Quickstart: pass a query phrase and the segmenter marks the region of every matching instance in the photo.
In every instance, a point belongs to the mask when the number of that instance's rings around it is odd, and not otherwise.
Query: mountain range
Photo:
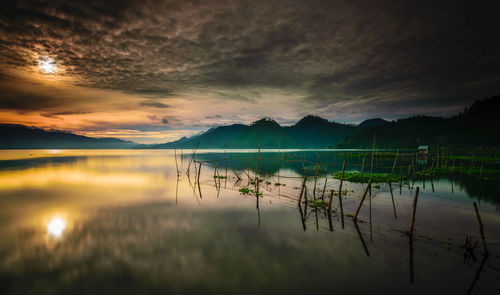
[[[14,124],[0,124],[0,149],[122,149],[135,147],[137,144],[133,142],[114,138],[95,138],[78,135],[67,132],[55,130],[45,130],[37,128]]]
[[[20,125],[0,124],[0,149],[15,149],[76,148],[88,149],[97,148],[121,149],[126,148],[160,149],[183,148],[223,148],[227,149],[242,148],[370,148],[375,137],[377,148],[399,147],[404,148],[414,148],[419,145],[464,146],[500,146],[500,118],[497,113],[500,109],[500,95],[476,101],[461,113],[449,118],[426,116],[421,115],[389,122],[380,118],[368,119],[357,125],[343,124],[329,121],[321,117],[310,115],[303,118],[292,126],[281,126],[271,118],[263,118],[249,125],[239,124],[215,127],[194,136],[166,143],[145,145],[114,138],[93,138],[55,130],[46,130]]]
[[[270,118],[264,118],[254,122],[250,125],[237,124],[213,128],[201,134],[188,138],[184,137],[176,141],[163,144],[148,145],[144,148],[193,148],[197,147],[202,148],[301,148],[327,148],[339,142],[342,138],[355,133],[364,128],[372,126],[380,126],[390,122],[380,119],[374,119],[368,120],[357,126],[331,122],[323,118],[316,116],[310,115],[301,119],[295,124],[291,126],[280,126],[277,122]]]

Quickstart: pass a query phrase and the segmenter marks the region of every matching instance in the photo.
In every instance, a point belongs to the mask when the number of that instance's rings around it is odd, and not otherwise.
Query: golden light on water
[[[61,237],[63,233],[66,228],[66,221],[63,219],[59,217],[53,217],[55,218],[51,219],[47,225],[47,230],[49,234],[50,235],[57,238]]]
[[[52,58],[44,58],[46,59],[41,59],[39,62],[39,67],[43,74],[52,74],[56,72],[57,68],[57,66],[55,62]]]

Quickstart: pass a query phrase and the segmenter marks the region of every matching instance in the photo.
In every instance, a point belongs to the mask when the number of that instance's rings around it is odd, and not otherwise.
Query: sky
[[[271,117],[283,125],[291,125],[307,114],[317,115],[336,122],[353,123],[376,117],[392,120],[417,114],[450,116],[461,111],[475,100],[500,93],[500,44],[497,31],[500,26],[497,10],[480,1],[333,1],[274,0],[232,1],[147,1],[83,1],[50,0],[46,1],[3,1],[0,10],[0,123],[20,124],[49,129],[58,129],[95,137],[116,137],[143,143],[167,142],[217,126],[238,123],[248,124],[263,117]]]

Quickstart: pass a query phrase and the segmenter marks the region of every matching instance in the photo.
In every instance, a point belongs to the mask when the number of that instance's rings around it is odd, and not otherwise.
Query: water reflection
[[[59,238],[61,237],[66,228],[66,221],[63,219],[59,217],[54,217],[48,222],[47,227],[48,234],[49,233],[52,237]]]
[[[57,161],[46,155],[43,164],[9,153],[9,159],[24,163],[0,170],[0,294],[42,293],[63,294],[85,289],[87,293],[101,293],[112,290],[116,293],[187,293],[234,294],[234,289],[246,293],[285,293],[332,292],[350,294],[369,294],[377,288],[389,294],[405,293],[410,294],[455,292],[465,293],[474,277],[474,293],[496,293],[500,287],[496,284],[497,270],[479,261],[463,265],[463,248],[459,247],[465,235],[478,236],[476,221],[471,213],[469,191],[455,182],[455,194],[450,194],[453,187],[447,180],[433,179],[434,189],[423,190],[418,212],[415,244],[405,236],[411,199],[406,194],[392,193],[393,188],[383,184],[372,192],[372,196],[361,212],[358,223],[346,222],[344,229],[341,218],[355,212],[365,187],[344,181],[343,188],[347,192],[342,198],[343,214],[309,206],[308,197],[315,201],[324,199],[324,193],[334,190],[338,193],[339,181],[330,177],[335,165],[321,168],[325,182],[320,184],[312,177],[307,181],[304,193],[305,203],[296,205],[302,181],[302,160],[286,166],[262,156],[258,167],[246,164],[244,159],[229,154],[211,166],[202,163],[204,158],[213,159],[213,154],[197,154],[194,160],[190,153],[176,151],[185,159],[176,164],[172,151],[82,151],[62,151],[52,157],[65,160]],[[498,243],[500,225],[499,214],[483,203],[479,209],[485,210],[484,221],[489,244]],[[253,189],[263,193],[262,197],[240,194],[239,189],[245,187]],[[332,154],[326,158],[341,165],[342,158]],[[496,255],[489,261],[493,267],[500,265]],[[412,282],[414,272],[419,275],[412,286],[408,279],[409,271]],[[443,246],[444,237],[452,239],[451,246]],[[346,170],[360,169],[348,161]],[[316,160],[314,151],[311,156],[306,153],[304,159]],[[191,158],[191,174],[185,174]],[[58,243],[46,243],[47,235]],[[410,270],[408,270],[408,248],[410,248]],[[264,181],[251,184],[257,177]],[[265,171],[267,165],[273,169]]]

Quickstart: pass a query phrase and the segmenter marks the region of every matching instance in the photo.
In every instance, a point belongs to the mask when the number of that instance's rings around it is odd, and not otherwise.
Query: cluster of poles
[[[206,166],[214,169],[214,179],[217,190],[220,191],[220,182],[223,178],[227,183],[228,159],[224,151],[224,158],[207,161],[197,160],[196,157],[197,146],[190,155],[186,173],[189,179],[193,166],[195,178],[195,184],[192,188],[197,187],[200,199],[202,198],[202,192],[200,184],[200,178],[202,166]],[[306,209],[308,204],[307,197],[307,190],[306,185],[308,176],[306,176],[304,164],[306,161],[303,156],[297,160],[292,154],[287,161],[285,158],[285,153],[279,153],[278,162],[285,161],[295,162],[302,161],[302,183],[297,201],[300,211],[301,218],[304,230],[306,229],[305,222],[305,211],[302,211],[301,204],[305,203]],[[367,196],[369,196],[370,205],[370,229],[372,225],[371,218],[371,203],[372,179],[371,177],[364,190],[354,214],[351,216],[366,253],[369,256],[368,250],[358,226],[358,218],[360,211]],[[417,185],[412,204],[408,233],[410,242],[411,283],[414,279],[413,270],[413,239],[417,206],[420,188]],[[250,156],[248,159],[248,167],[242,172],[247,174],[248,184],[254,184],[255,188],[254,192],[257,198],[257,211],[259,208],[259,198],[262,194],[259,189],[259,184],[262,180],[256,175],[259,171],[259,164],[261,160],[266,158],[261,156],[259,143],[257,161],[255,167],[255,175],[252,179],[250,172]],[[484,259],[481,265],[480,270],[481,270],[489,254],[487,247],[483,224],[479,212],[476,202],[473,202],[483,246],[484,252]],[[344,157],[342,167],[342,172],[337,193],[338,197],[342,228],[344,228],[344,214],[342,202],[342,190],[344,179],[346,164],[346,160]],[[438,152],[434,158],[432,158],[431,170],[441,166],[446,167],[449,165],[446,152]],[[388,183],[390,189],[394,215],[397,219],[396,207],[391,184],[400,152],[399,148],[395,156]],[[316,202],[317,181],[319,176],[320,165],[337,165],[334,163],[320,163],[320,154],[318,151],[317,159],[314,171],[314,182],[313,197]],[[332,205],[335,192],[333,189],[329,191],[329,198],[326,212],[328,216],[330,230],[333,230],[332,219]],[[375,138],[371,153],[370,177],[372,176],[375,157]],[[408,180],[411,173],[415,179],[415,163],[412,156],[412,162],[408,167]],[[177,178],[181,177],[177,159],[177,152],[175,149],[175,160],[177,171]],[[242,180],[241,174],[232,169],[232,171],[237,179],[236,184]],[[324,201],[327,179],[325,179],[323,190],[321,197]],[[399,181],[401,190],[402,184],[402,169],[400,169],[400,174]],[[219,168],[225,168],[225,174],[221,176],[219,172]],[[361,164],[361,173],[365,167],[365,157]],[[481,178],[484,165],[485,163],[481,162]],[[219,167],[219,162],[225,162],[224,167]],[[471,175],[474,165],[473,161],[471,164]],[[471,287],[469,292],[471,291],[477,279],[476,279]],[[260,225],[260,211],[259,213],[259,227]],[[409,181],[407,186],[411,187]],[[454,161],[451,165],[455,165]],[[415,153],[415,160],[417,156]]]

